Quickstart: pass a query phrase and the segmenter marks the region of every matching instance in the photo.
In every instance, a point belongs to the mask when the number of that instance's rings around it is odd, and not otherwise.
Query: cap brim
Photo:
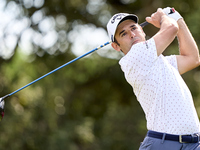
[[[134,15],[129,15],[125,17],[118,23],[118,25],[124,21],[130,19],[128,20],[132,20],[136,23],[138,23],[138,17]]]

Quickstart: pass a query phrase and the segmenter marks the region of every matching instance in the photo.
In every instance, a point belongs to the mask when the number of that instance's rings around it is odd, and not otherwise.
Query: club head
[[[4,116],[4,107],[5,103],[3,98],[0,98],[0,113],[1,117],[0,115],[0,120],[2,120]]]

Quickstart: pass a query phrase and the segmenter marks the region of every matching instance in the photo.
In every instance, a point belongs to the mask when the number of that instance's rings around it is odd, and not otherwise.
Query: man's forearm
[[[182,74],[194,68],[195,68],[200,65],[199,54],[199,52],[198,47],[193,37],[184,20],[183,19],[179,19],[178,21],[179,29],[177,36],[178,37],[179,45],[179,55],[177,55],[177,61],[179,73]]]
[[[184,20],[183,19],[179,19],[177,22],[179,26],[179,30],[177,35],[179,44],[179,51],[180,55],[187,56],[188,56],[197,61],[199,61],[199,52],[198,47],[193,37]]]

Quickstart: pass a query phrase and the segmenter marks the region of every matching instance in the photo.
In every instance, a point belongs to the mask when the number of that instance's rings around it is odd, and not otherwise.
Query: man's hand
[[[166,16],[166,15],[162,9],[160,7],[159,9],[158,7],[157,12],[154,13],[150,16],[152,17],[146,17],[146,21],[150,23],[155,26],[155,27],[160,28],[163,17]]]
[[[163,9],[164,13],[169,17],[176,20],[177,21],[183,17],[173,8],[167,7]]]

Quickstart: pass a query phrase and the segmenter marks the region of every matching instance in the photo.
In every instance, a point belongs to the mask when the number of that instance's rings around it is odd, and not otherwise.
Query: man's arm
[[[182,74],[200,65],[199,52],[198,47],[195,41],[186,24],[184,20],[183,19],[179,19],[177,22],[179,26],[179,30],[177,35],[179,44],[179,55],[176,56],[177,58],[178,69],[180,74]]]
[[[146,18],[147,22],[151,23],[152,24],[156,27],[160,28],[160,29],[153,37],[155,41],[157,50],[157,54],[158,56],[163,53],[164,50],[169,46],[176,36],[178,31],[178,26],[177,22],[173,19],[169,18],[163,11],[160,7],[156,12],[149,17]]]

